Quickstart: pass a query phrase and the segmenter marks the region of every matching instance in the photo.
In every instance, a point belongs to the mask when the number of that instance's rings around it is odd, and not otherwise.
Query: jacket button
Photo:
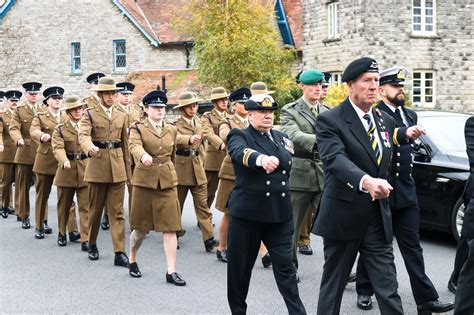
[[[283,180],[281,184],[284,186],[286,185],[286,182],[284,181]]]
[[[289,161],[289,165],[293,164],[292,163],[292,161]]]
[[[400,163],[396,163],[396,166],[399,167],[400,165]]]
[[[284,197],[287,195],[284,193],[282,193],[281,196]]]
[[[410,164],[410,167],[413,167],[413,164]]]
[[[270,181],[268,181],[267,180],[266,185],[270,185]]]
[[[283,169],[282,174],[286,174],[286,170],[284,170]]]
[[[400,154],[401,153],[397,152],[397,156],[400,156]]]
[[[396,173],[396,177],[399,177],[399,173]]]
[[[270,192],[267,192],[266,195],[267,197],[270,196]]]
[[[159,149],[162,149],[162,147],[159,147]]]

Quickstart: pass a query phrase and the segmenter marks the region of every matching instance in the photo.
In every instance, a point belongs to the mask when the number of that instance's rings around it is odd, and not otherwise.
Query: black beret
[[[168,100],[165,92],[161,90],[155,90],[150,92],[143,98],[142,102],[144,106],[157,107],[165,107]]]
[[[342,76],[342,82],[347,82],[356,79],[360,75],[366,72],[378,73],[378,66],[377,61],[369,57],[364,57],[359,59],[352,61],[346,68]]]
[[[117,87],[123,88],[123,89],[118,91],[118,93],[126,94],[130,94],[133,93],[135,86],[135,85],[129,82],[121,82],[116,84]]]
[[[235,102],[244,103],[249,100],[249,99],[251,96],[251,92],[249,88],[240,88],[230,94],[229,99],[231,102]]]

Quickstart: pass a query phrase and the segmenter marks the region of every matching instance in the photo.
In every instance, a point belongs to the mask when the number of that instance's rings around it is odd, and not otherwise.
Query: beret
[[[299,77],[299,81],[304,84],[313,84],[321,81],[325,78],[322,72],[315,69],[307,69],[302,72]]]
[[[377,61],[369,57],[364,57],[359,59],[352,61],[346,68],[342,76],[342,82],[347,82],[356,79],[360,75],[366,72],[378,73],[378,66]]]

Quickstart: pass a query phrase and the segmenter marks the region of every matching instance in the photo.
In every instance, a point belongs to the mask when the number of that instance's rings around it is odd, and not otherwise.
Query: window
[[[337,83],[341,83],[341,80],[342,74],[338,72],[336,73],[331,73],[331,78],[330,76],[329,84]]]
[[[81,47],[79,42],[75,42],[71,44],[72,64],[72,73],[81,73]]]
[[[115,40],[114,43],[114,70],[117,71],[121,72],[122,71],[126,71],[126,41],[124,40]]]
[[[339,37],[339,28],[338,23],[339,25],[338,11],[338,7],[339,3],[335,2],[328,4],[328,34],[328,38],[335,38]]]
[[[435,107],[435,73],[431,71],[415,71],[413,74],[413,92],[412,101],[415,106],[428,107]]]
[[[415,34],[425,34],[430,35],[435,34],[435,0],[413,0],[413,20],[412,18],[413,32]]]

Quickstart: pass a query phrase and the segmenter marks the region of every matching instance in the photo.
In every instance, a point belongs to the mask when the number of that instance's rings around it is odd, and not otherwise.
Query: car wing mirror
[[[413,146],[414,160],[414,161],[418,162],[427,163],[431,162],[432,157],[431,154],[432,151],[428,144],[424,143],[420,140],[416,140]]]

